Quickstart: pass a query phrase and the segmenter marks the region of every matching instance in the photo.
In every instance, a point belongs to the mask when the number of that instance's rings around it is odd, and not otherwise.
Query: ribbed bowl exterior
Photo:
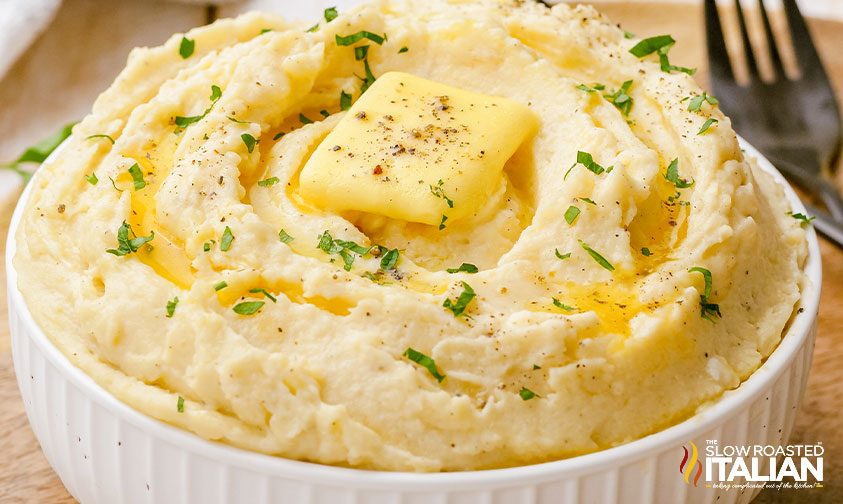
[[[47,459],[70,493],[83,504],[157,503],[238,504],[302,503],[311,504],[555,504],[572,502],[610,504],[675,503],[747,503],[758,491],[723,490],[687,484],[679,470],[684,445],[692,441],[702,450],[708,440],[717,440],[720,445],[785,444],[792,430],[807,379],[815,337],[821,275],[820,256],[815,233],[809,229],[808,282],[804,290],[800,313],[795,316],[781,343],[768,360],[742,385],[690,419],[658,433],[615,448],[562,461],[500,470],[433,474],[391,473],[325,466],[261,455],[206,440],[140,414],[112,396],[69,362],[36,325],[17,287],[17,276],[11,260],[15,251],[14,235],[24,203],[19,204],[12,222],[6,256],[10,321],[15,372],[29,421]],[[787,196],[795,208],[805,211],[795,194],[786,186]],[[785,183],[768,162],[760,158],[761,166]],[[744,144],[748,152],[761,158],[750,146]]]

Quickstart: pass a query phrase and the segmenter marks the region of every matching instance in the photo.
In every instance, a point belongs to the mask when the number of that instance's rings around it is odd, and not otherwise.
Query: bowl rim
[[[412,490],[428,490],[432,484],[439,489],[461,489],[481,484],[488,488],[499,487],[525,479],[544,481],[580,475],[604,465],[616,466],[681,444],[715,427],[737,413],[741,405],[749,403],[769,390],[775,380],[791,363],[811,332],[817,318],[822,276],[821,257],[816,233],[812,226],[807,228],[808,253],[804,267],[806,277],[799,305],[778,345],[762,365],[736,388],[728,391],[694,416],[660,431],[620,445],[595,452],[564,459],[529,465],[486,470],[426,473],[381,471],[328,465],[273,456],[202,438],[191,432],[156,419],[138,411],[116,398],[73,364],[49,339],[34,320],[18,287],[17,276],[13,263],[16,247],[15,235],[25,206],[38,174],[21,193],[10,223],[5,253],[9,310],[13,310],[25,328],[23,332],[54,367],[90,400],[147,434],[203,457],[266,474],[357,489],[368,488]],[[806,209],[786,180],[764,156],[742,138],[738,137],[741,146],[748,155],[756,159],[760,168],[771,175],[783,187],[785,195],[793,210],[805,213]],[[64,146],[59,146],[44,163],[50,163]]]

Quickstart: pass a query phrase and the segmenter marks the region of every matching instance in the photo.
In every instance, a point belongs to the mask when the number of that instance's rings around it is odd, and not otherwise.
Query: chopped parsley
[[[246,301],[238,304],[233,307],[234,312],[240,315],[252,315],[258,312],[266,303],[262,301]]]
[[[269,178],[262,180],[258,181],[257,184],[261,187],[270,187],[278,183],[281,180],[277,177],[269,177]]]
[[[323,15],[326,22],[330,22],[337,18],[338,16],[338,12],[336,8],[337,7],[329,7],[324,10]]]
[[[445,223],[448,219],[447,215],[443,214],[439,225],[438,228],[440,231],[442,230],[446,227]]]
[[[317,248],[330,255],[337,254],[343,261],[345,270],[350,271],[355,260],[355,254],[362,257],[370,252],[375,247],[364,247],[351,241],[342,240],[333,238],[327,230],[318,238]]]
[[[241,135],[242,142],[246,145],[248,153],[252,153],[258,141],[255,137],[247,133]]]
[[[661,70],[665,72],[679,71],[691,75],[695,74],[695,69],[677,66],[670,64],[668,56],[669,49],[677,42],[669,35],[661,35],[642,40],[628,51],[640,59],[653,53],[657,53],[660,63]]]
[[[270,32],[274,30],[270,28],[263,28],[262,30],[261,28],[259,35],[262,35]]]
[[[189,39],[185,36],[183,36],[180,43],[179,52],[180,56],[184,59],[188,58],[194,53],[195,47],[195,40]]]
[[[352,101],[352,95],[348,93],[341,89],[340,98],[340,108],[342,111],[346,111],[350,109]]]
[[[130,174],[132,178],[135,191],[141,190],[147,185],[144,179],[143,174],[141,169],[137,163],[135,163],[128,169],[128,173]]]
[[[398,52],[399,54],[408,52],[408,47],[406,46],[402,46],[399,50]]]
[[[215,104],[222,96],[222,90],[217,86],[212,84],[210,99],[211,102],[209,106],[201,115],[193,116],[175,116],[175,123],[177,127],[177,131],[184,129],[190,125],[200,121],[210,112]]]
[[[613,265],[599,253],[593,249],[580,239],[579,242],[583,249],[586,250],[593,259],[604,268],[610,271],[614,271],[615,269]]]
[[[695,181],[691,178],[690,182],[685,179],[680,177],[678,169],[678,158],[673,160],[672,160],[665,173],[664,178],[673,184],[676,188],[681,189],[690,187],[694,185]]]
[[[177,401],[177,410],[180,414],[184,412],[184,399],[183,397],[179,395]]]
[[[218,292],[219,291],[228,287],[228,285],[226,281],[221,281],[214,285],[214,290]]]
[[[273,141],[276,141],[283,137],[286,134],[283,132],[279,132],[273,137]]]
[[[530,400],[536,397],[540,397],[534,392],[527,388],[522,386],[521,390],[519,392],[520,397],[525,401]]]
[[[295,237],[293,237],[287,233],[284,229],[281,229],[278,234],[279,238],[279,240],[283,243],[287,244],[293,241]]]
[[[427,369],[430,374],[440,383],[447,377],[440,373],[436,366],[435,361],[430,357],[409,347],[403,352],[403,356]]]
[[[214,244],[217,242],[214,240],[210,240],[212,241],[206,242],[203,245],[203,250],[204,252],[208,252],[211,250],[212,244]]]
[[[697,135],[701,135],[708,131],[711,126],[719,122],[718,121],[718,120],[714,118],[708,118],[703,124],[697,133]]]
[[[580,84],[575,87],[578,89],[584,91],[588,93],[594,93],[600,91],[605,90],[605,85],[596,83],[590,86],[584,84]]]
[[[365,45],[361,46],[354,47],[355,59],[356,61],[360,61],[364,60],[367,56],[369,48],[369,45]]]
[[[701,95],[696,95],[692,97],[687,98],[689,101],[688,111],[697,112],[701,110],[703,104],[707,102],[712,105],[716,105],[720,102],[713,96],[709,95],[704,91]]]
[[[220,240],[220,251],[226,252],[230,249],[233,242],[235,238],[229,226],[226,226]]]
[[[577,308],[573,306],[567,305],[560,302],[557,298],[553,297],[551,298],[554,306],[561,309],[565,311],[573,311],[577,310]]]
[[[315,24],[306,30],[306,32],[315,32],[317,31],[319,27],[319,23],[317,23]]]
[[[23,178],[24,182],[28,182],[33,174],[20,166],[25,163],[43,163],[52,152],[65,140],[71,135],[73,126],[77,123],[73,123],[65,126],[57,133],[38,142],[34,145],[26,149],[15,161],[8,163],[0,163],[0,169],[8,169],[14,171]]]
[[[85,138],[87,139],[104,139],[108,140],[111,144],[115,144],[115,140],[110,136],[106,134],[95,134],[87,137]]]
[[[93,185],[97,185],[98,181],[99,181],[98,178],[95,173],[92,172],[90,175],[85,175],[84,178],[89,184]]]
[[[166,317],[168,318],[172,318],[175,312],[175,310],[179,302],[179,300],[177,296],[171,300],[167,302],[166,309]]]
[[[635,34],[631,32],[624,30],[623,29],[623,34],[625,39],[631,39],[635,37]]]
[[[628,93],[633,81],[631,80],[626,80],[618,90],[611,94],[605,94],[604,97],[626,116],[628,116],[631,110],[633,103],[633,99]]]
[[[432,185],[429,185],[430,191],[432,194],[438,198],[445,200],[449,208],[454,208],[454,201],[447,196],[444,190],[444,183],[442,179],[439,179],[436,186]]]
[[[375,82],[376,78],[372,72],[369,63],[368,59],[364,59],[364,66],[365,76],[364,78],[360,78],[362,82],[361,87],[361,94],[363,93]]]
[[[136,253],[141,247],[154,239],[154,232],[150,230],[150,235],[138,237],[127,222],[124,220],[117,233],[118,248],[114,249],[109,249],[105,251],[119,257],[127,255],[132,253]]]
[[[568,252],[563,254],[559,252],[558,248],[557,248],[555,249],[554,249],[556,257],[561,260],[565,260],[571,257],[571,252]]]
[[[446,269],[447,272],[452,274],[462,272],[469,273],[473,274],[479,272],[478,268],[474,265],[469,263],[463,263],[457,268],[450,268]]]
[[[302,124],[309,124],[313,123],[313,120],[310,119],[302,113],[299,114],[299,119]]]
[[[380,264],[380,268],[385,271],[395,269],[397,263],[399,259],[399,249],[390,249],[381,257]]]
[[[277,298],[270,293],[266,290],[262,288],[253,288],[249,290],[249,293],[259,293],[263,294],[266,298],[270,299],[273,303],[277,303]]]
[[[646,247],[642,247],[641,250],[642,255],[646,257],[648,257],[652,255],[652,252]]]
[[[386,39],[386,33],[383,36],[364,30],[359,31],[359,32],[346,36],[335,35],[335,39],[337,46],[347,46],[352,45],[360,40],[367,39],[381,46]]]
[[[241,124],[250,124],[250,121],[242,120],[240,120],[232,116],[227,116],[228,119],[233,122]]]
[[[571,205],[573,206],[569,206],[564,215],[566,222],[571,226],[581,212],[578,207]]]
[[[595,162],[591,154],[583,151],[577,151],[577,160],[568,170],[564,175],[563,180],[566,180],[570,172],[580,163],[593,173],[598,175],[604,172],[610,172],[613,167],[605,168]]]
[[[808,216],[802,213],[794,213],[790,210],[787,214],[795,219],[800,221],[800,225],[803,227],[807,226],[812,221],[817,217],[813,216]]]
[[[462,280],[463,291],[454,302],[450,298],[446,298],[443,303],[443,307],[444,307],[451,311],[454,315],[456,317],[463,315],[468,305],[477,295],[470,285],[463,281]]]
[[[596,206],[596,203],[591,199],[587,197],[579,197],[578,200],[592,205]]]
[[[707,269],[700,267],[694,267],[687,270],[690,272],[697,272],[702,274],[704,279],[704,292],[700,296],[701,317],[714,323],[714,317],[722,318],[722,316],[718,305],[710,302],[711,293],[713,281],[711,272]]]

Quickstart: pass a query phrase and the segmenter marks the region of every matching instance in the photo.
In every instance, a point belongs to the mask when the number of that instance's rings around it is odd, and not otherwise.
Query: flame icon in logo
[[[693,485],[696,487],[701,476],[702,472],[702,464],[698,458],[699,453],[696,444],[690,441],[691,450],[683,446],[684,455],[679,467],[679,472],[684,475],[684,480],[686,484],[690,484],[690,477],[696,468],[696,473],[693,479]]]

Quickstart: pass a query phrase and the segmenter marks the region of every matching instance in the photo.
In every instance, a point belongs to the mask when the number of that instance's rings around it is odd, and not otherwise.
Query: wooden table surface
[[[84,114],[95,96],[108,85],[122,66],[129,48],[138,45],[153,45],[163,42],[168,35],[206,22],[207,9],[196,5],[153,4],[147,0],[124,0],[108,8],[106,15],[102,15],[102,3],[96,0],[66,0],[55,23],[0,84],[0,159],[11,159],[27,145]],[[811,499],[799,491],[765,491],[755,502],[843,502],[843,359],[832,348],[843,335],[843,252],[823,240],[821,244],[824,274],[818,336],[806,395],[791,442],[804,443],[822,442],[825,448],[825,488],[811,493]],[[0,289],[0,444],[4,452],[0,460],[0,503],[29,502],[59,503],[74,502],[46,462],[28,425],[15,381],[9,348],[5,287]],[[614,4],[599,7],[626,29],[642,36],[670,33],[679,41],[672,53],[679,65],[700,66],[705,60],[701,7],[692,5]],[[811,20],[811,27],[827,68],[832,75],[839,96],[843,96],[843,23]],[[14,198],[2,198],[3,189],[11,189],[14,178],[0,177],[0,236],[5,237]],[[5,274],[0,264],[0,286],[5,286]],[[0,238],[0,257],[4,256],[5,240]],[[705,82],[705,68],[698,73],[701,83]]]

